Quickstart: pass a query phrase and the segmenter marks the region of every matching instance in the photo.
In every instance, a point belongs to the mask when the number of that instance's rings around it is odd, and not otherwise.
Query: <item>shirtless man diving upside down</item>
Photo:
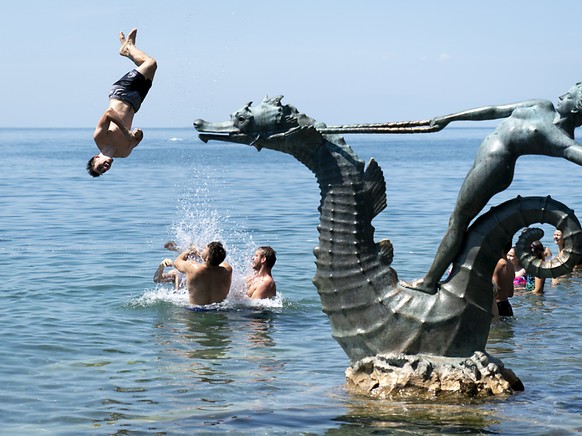
[[[135,40],[137,33],[137,29],[133,29],[126,37],[121,31],[119,37],[121,44],[120,55],[128,58],[133,61],[137,68],[130,71],[113,85],[109,93],[109,107],[104,113],[99,120],[93,136],[100,153],[91,158],[87,165],[87,170],[91,176],[98,177],[109,170],[115,158],[124,158],[129,156],[134,148],[139,144],[143,137],[143,132],[139,129],[131,130],[134,115],[138,111],[150,88],[157,68],[157,61],[139,49],[135,45]]]

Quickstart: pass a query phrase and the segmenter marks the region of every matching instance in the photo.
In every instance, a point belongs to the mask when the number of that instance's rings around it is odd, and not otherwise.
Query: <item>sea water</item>
[[[86,161],[96,152],[89,129],[0,129],[0,301],[0,359],[0,429],[3,434],[222,434],[409,434],[426,433],[572,434],[582,431],[582,320],[582,275],[578,272],[553,284],[548,281],[544,296],[518,294],[512,300],[516,317],[494,322],[487,349],[520,377],[526,390],[507,399],[462,402],[373,400],[348,393],[344,385],[348,359],[333,338],[312,280],[315,270],[313,250],[317,243],[319,191],[313,174],[290,156],[242,145],[199,142],[193,129],[146,129],[144,140],[129,159],[116,159],[110,172],[95,180],[85,172]],[[374,156],[383,169],[387,184],[388,207],[374,222],[377,240],[391,238],[395,248],[394,266],[402,280],[411,280],[424,275],[444,232],[457,194],[482,139],[492,130],[486,128],[451,128],[436,134],[405,136],[347,136],[348,143],[364,161]],[[210,311],[189,312],[185,293],[151,281],[160,260],[177,255],[162,248],[169,239],[183,246],[223,240],[236,273],[230,298]],[[582,169],[561,159],[529,156],[519,159],[512,188],[494,197],[488,207],[519,195],[549,195],[580,212]],[[280,294],[275,301],[250,303],[243,295],[243,283],[255,246],[272,245],[279,255],[273,272]],[[547,232],[542,242],[556,252],[551,236],[553,229],[541,226]]]

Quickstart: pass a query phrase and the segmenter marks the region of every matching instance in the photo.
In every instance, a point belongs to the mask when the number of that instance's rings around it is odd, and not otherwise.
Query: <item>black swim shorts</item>
[[[140,108],[142,103],[152,85],[152,81],[146,78],[138,71],[134,69],[126,74],[119,80],[113,84],[109,94],[109,99],[116,99],[124,101],[130,104],[137,113]]]
[[[499,316],[514,316],[511,304],[508,300],[503,300],[505,301],[501,301],[497,302]]]

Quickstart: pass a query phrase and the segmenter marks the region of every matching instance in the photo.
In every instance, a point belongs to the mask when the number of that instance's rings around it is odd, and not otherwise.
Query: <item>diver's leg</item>
[[[119,36],[121,44],[120,55],[127,57],[133,61],[138,67],[137,69],[146,79],[153,80],[157,66],[156,60],[135,46],[135,40],[137,33],[137,29],[132,29],[126,38],[122,31]]]

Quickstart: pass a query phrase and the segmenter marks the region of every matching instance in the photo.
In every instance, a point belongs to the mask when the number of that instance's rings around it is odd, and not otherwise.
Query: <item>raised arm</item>
[[[189,251],[183,251],[174,261],[174,267],[179,271],[183,273],[186,273],[188,269],[190,262],[188,261],[188,257],[191,252]]]
[[[456,121],[477,121],[499,119],[509,117],[516,109],[532,107],[538,105],[544,105],[551,104],[550,102],[543,100],[529,100],[521,102],[503,105],[485,106],[443,116],[436,117],[431,120],[431,127],[436,127],[440,130],[445,127],[451,122]]]
[[[180,251],[179,247],[178,247],[174,241],[169,241],[164,244],[164,248],[170,251],[174,251],[179,253]]]
[[[174,275],[164,274],[165,267],[171,267],[172,263],[171,259],[163,259],[159,265],[154,275],[153,280],[156,283],[163,283],[174,282]]]

